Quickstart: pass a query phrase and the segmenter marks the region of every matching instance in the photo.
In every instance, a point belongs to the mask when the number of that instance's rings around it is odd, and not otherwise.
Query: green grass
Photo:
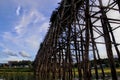
[[[27,68],[0,68],[0,78],[5,78],[5,80],[34,80],[33,69]]]
[[[107,73],[111,73],[111,72],[110,68],[104,68],[104,72]],[[120,68],[116,68],[116,72],[119,73],[120,73]],[[101,69],[98,69],[98,73],[101,73]],[[93,75],[95,72],[95,70],[92,70]]]
[[[104,68],[104,71],[105,75],[110,76],[111,76],[111,72],[110,68]],[[116,68],[116,73],[117,71],[118,76],[120,76],[120,67],[118,68]],[[78,72],[77,68],[74,68],[76,78],[77,76],[78,78]],[[91,70],[92,76],[95,76],[95,70],[93,69]],[[99,76],[103,74],[102,73],[101,69],[98,69],[98,72]],[[83,73],[83,72],[82,71],[82,73]]]
[[[34,80],[34,78],[33,69],[27,68],[0,68],[0,78],[7,78],[4,80]],[[104,68],[104,70],[105,74],[111,76],[111,72],[110,68]],[[72,70],[76,72],[74,74],[77,79],[78,75],[78,71],[77,68],[75,68]],[[119,77],[120,75],[120,68],[116,68],[116,70]],[[93,78],[95,75],[95,70],[93,69],[91,70],[92,72]],[[98,69],[98,70],[99,75],[103,75],[100,73],[102,73],[100,69]]]

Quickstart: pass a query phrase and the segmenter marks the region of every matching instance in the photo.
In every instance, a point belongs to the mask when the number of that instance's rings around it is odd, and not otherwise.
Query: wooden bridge
[[[120,24],[120,0],[63,0],[59,3],[59,7],[55,9],[52,14],[50,20],[50,27],[45,37],[43,42],[40,45],[40,47],[36,56],[34,64],[36,80],[90,80],[94,78],[97,79],[102,78],[103,80],[106,76],[106,75],[104,67],[102,60],[101,60],[103,56],[101,55],[106,55],[107,59],[108,57],[109,68],[111,72],[111,74],[112,80],[118,80],[118,75],[116,69],[115,62],[115,58],[114,56],[116,53],[118,62],[120,62],[120,51],[119,53],[120,44],[115,40],[119,37],[114,36],[116,31],[119,30]],[[90,64],[92,60],[93,64]]]

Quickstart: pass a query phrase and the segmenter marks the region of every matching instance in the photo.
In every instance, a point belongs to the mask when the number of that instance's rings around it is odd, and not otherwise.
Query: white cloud
[[[15,39],[16,38],[14,38],[12,33],[10,32],[4,32],[3,35],[3,39],[13,41],[14,43]]]
[[[57,3],[61,1],[62,0],[35,0],[37,1],[32,0],[28,1],[30,0],[23,0],[25,1],[21,0],[12,0],[15,4],[20,5],[26,7],[30,7],[34,8],[32,7],[37,8],[41,8],[39,7],[43,8],[47,8],[46,7],[50,8],[53,6],[59,5]],[[51,5],[52,3],[52,6]],[[54,8],[55,8],[55,7],[54,6]]]
[[[48,22],[44,22],[42,25],[35,27],[31,30],[30,31],[29,30],[30,34],[28,34],[27,38],[24,39],[26,44],[29,46],[31,46],[32,49],[38,49],[40,42],[42,42],[46,33],[48,29],[49,23]]]
[[[7,63],[7,61],[22,61],[23,59],[24,58],[19,58],[16,56],[10,56],[6,58],[1,59],[3,60],[2,61]]]
[[[31,47],[32,49],[36,48],[35,49],[39,46],[39,43],[38,38],[39,40],[38,36],[34,35],[30,36],[29,36],[25,39],[26,45],[27,45]]]
[[[10,42],[17,47],[19,47],[21,49],[26,49],[24,48],[34,50],[38,49],[40,43],[43,39],[48,29],[49,25],[48,19],[47,21],[43,14],[36,12],[38,11],[33,10],[35,11],[31,10],[33,11],[30,11],[28,15],[26,13],[26,17],[25,15],[19,20],[21,21],[16,21],[20,24],[16,24],[15,28],[14,26],[14,31],[4,32],[3,36],[4,40],[4,41],[9,42]]]
[[[13,23],[10,30],[5,32],[4,31],[2,35],[3,43],[0,42],[0,47],[3,47],[0,49],[7,49],[3,51],[6,52],[7,55],[14,55],[12,56],[6,56],[8,57],[3,60],[20,60],[29,57],[33,58],[36,54],[40,44],[44,38],[45,35],[48,29],[49,25],[49,18],[51,14],[50,13],[56,8],[58,4],[57,3],[61,0],[47,0],[49,1],[43,0],[36,0],[38,1],[30,0],[32,1],[26,0],[11,0],[12,5],[16,8],[15,11],[15,15],[18,15],[15,18],[16,21],[11,21],[15,23]],[[18,56],[13,56],[16,55]],[[51,5],[52,3],[52,7]],[[20,52],[18,52],[19,50]],[[19,55],[17,54],[19,53]],[[23,50],[25,51],[22,51]]]
[[[21,6],[18,6],[16,10],[16,15],[19,16],[20,14]]]
[[[20,51],[19,54],[23,57],[27,57],[27,58],[31,57],[28,53],[24,51]]]
[[[16,25],[14,27],[13,31],[4,32],[4,34],[2,36],[4,40],[4,42],[6,45],[5,47],[9,49],[9,47],[10,49],[12,44],[13,46],[12,45],[13,50],[15,50],[18,54],[18,51],[22,50],[26,50],[28,52],[23,51],[19,52],[20,55],[24,57],[22,58],[31,57],[28,55],[32,55],[32,57],[36,56],[32,54],[38,53],[37,52],[37,51],[39,47],[40,41],[41,43],[43,39],[45,34],[46,34],[49,24],[49,23],[46,17],[43,17],[45,16],[36,10],[32,10],[28,13],[24,13],[20,20],[18,20]],[[18,56],[18,60],[20,57],[21,56]],[[2,44],[1,45],[2,47]],[[12,56],[12,53],[11,54]],[[25,54],[26,53],[28,54]]]
[[[10,56],[17,56],[17,54],[13,52],[13,51],[8,49],[4,49],[3,52],[4,53]]]
[[[44,22],[39,29],[40,32],[42,33],[46,33],[48,29],[49,25],[49,22]]]
[[[36,10],[34,9],[30,9],[32,10],[28,13],[24,13],[24,14],[21,18],[17,23],[15,27],[15,29],[16,33],[20,35],[25,33],[28,28],[31,29],[31,26],[33,26],[39,23],[40,22],[45,20],[46,19],[45,16]]]
[[[32,47],[32,49],[35,48],[37,48],[40,42],[43,38],[45,33],[46,33],[48,26],[49,26],[45,16],[36,10],[34,9],[35,10],[32,9],[28,14],[24,14],[20,21],[17,22],[20,23],[15,26],[15,31],[18,35],[16,36],[20,38],[19,40],[23,40],[21,41],[23,42],[27,45],[26,46]]]

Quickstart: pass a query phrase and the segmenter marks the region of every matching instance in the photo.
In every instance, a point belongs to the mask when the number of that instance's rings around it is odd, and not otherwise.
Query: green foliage
[[[8,63],[10,67],[25,67],[26,66],[31,67],[33,62],[31,61],[25,61],[27,60],[23,61],[25,60],[21,61],[17,62],[19,61],[9,61]]]

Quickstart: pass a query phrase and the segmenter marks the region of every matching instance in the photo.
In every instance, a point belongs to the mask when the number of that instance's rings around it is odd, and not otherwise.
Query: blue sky
[[[58,5],[57,3],[61,1],[59,0],[0,0],[0,63],[6,62],[10,60],[14,61],[15,60],[34,60],[36,54],[38,49],[39,49],[39,45],[43,40],[47,30],[48,30],[49,25],[49,21],[52,11],[55,10],[56,7],[58,7]]]
[[[25,60],[34,60],[36,54],[39,48],[40,43],[42,42],[47,31],[49,26],[49,20],[53,10],[58,7],[58,4],[56,4],[62,0],[0,0],[0,63],[3,63],[8,61]],[[120,19],[120,17],[119,13],[114,11],[109,11],[111,12],[107,13],[107,16],[111,18]],[[106,57],[105,47],[103,45],[99,45],[98,47],[100,51],[101,57]],[[120,44],[120,38],[118,34],[120,34],[120,29],[118,29],[114,31],[114,34],[116,38],[117,42],[119,42]],[[119,26],[119,25],[110,24],[114,27]],[[104,2],[104,4],[105,6],[105,3],[109,3],[108,2]],[[116,53],[114,49],[114,53]],[[104,0],[107,1],[109,0]],[[95,23],[98,24],[100,23]],[[113,15],[114,14],[116,15]],[[100,40],[101,42],[101,39]],[[119,47],[120,49],[120,46]]]

